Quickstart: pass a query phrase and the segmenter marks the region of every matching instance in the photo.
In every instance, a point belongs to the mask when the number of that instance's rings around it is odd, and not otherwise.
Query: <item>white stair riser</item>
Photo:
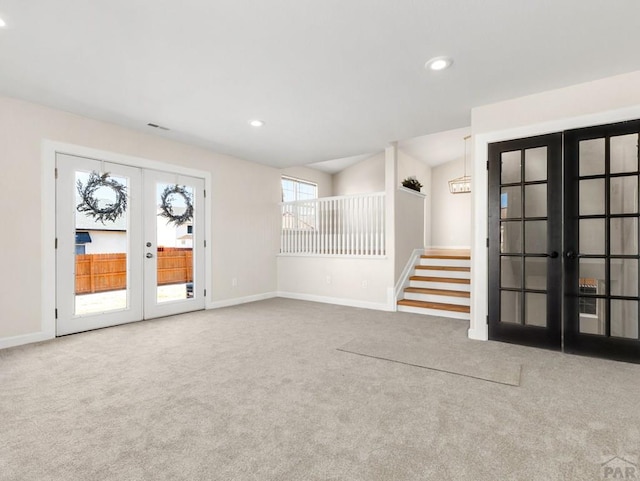
[[[459,305],[470,306],[470,298],[464,297],[458,297],[439,295],[429,294],[425,294],[409,292],[404,292],[404,298],[406,299],[430,302]]]
[[[399,312],[404,312],[441,317],[452,318],[466,320],[470,320],[470,314],[452,311],[447,311],[435,309],[424,308],[409,306],[403,306],[399,305],[397,308]]]
[[[454,290],[470,292],[470,284],[465,284],[449,283],[441,282],[419,281],[411,280],[409,284],[410,287],[428,288],[433,289]]]
[[[447,271],[431,269],[414,269],[414,275],[429,277],[437,277],[454,278],[471,279],[471,273],[463,271]]]
[[[446,259],[424,258],[419,258],[419,264],[422,265],[445,266],[467,267],[471,266],[470,260],[466,259]]]

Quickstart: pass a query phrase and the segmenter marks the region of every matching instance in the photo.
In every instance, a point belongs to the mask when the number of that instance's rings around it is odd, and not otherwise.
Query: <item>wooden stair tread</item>
[[[413,287],[404,288],[404,292],[416,293],[420,294],[445,296],[456,297],[470,298],[470,292],[466,291],[461,291],[440,289],[436,289]]]
[[[469,260],[471,259],[470,255],[466,255],[462,254],[461,255],[453,254],[424,254],[420,256],[421,258],[430,259],[441,259],[464,260]]]
[[[407,299],[403,299],[398,301],[398,305],[412,307],[441,310],[449,311],[466,313],[470,313],[470,307],[452,304],[441,303],[412,300]]]
[[[437,277],[413,276],[412,275],[409,279],[413,281],[432,282],[452,283],[459,284],[470,284],[470,279],[453,278]]]
[[[456,272],[470,272],[471,268],[470,267],[448,266],[428,266],[418,265],[414,268],[424,270],[438,270]]]

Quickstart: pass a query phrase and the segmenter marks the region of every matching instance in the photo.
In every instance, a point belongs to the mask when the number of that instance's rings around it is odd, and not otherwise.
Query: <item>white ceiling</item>
[[[469,1],[431,0],[76,0],[2,0],[0,14],[8,26],[0,31],[0,94],[18,97],[278,167],[344,158],[382,150],[389,142],[469,126],[471,107],[640,69],[640,26],[640,3],[636,0],[497,0]],[[426,59],[445,54],[454,58],[453,68],[436,73],[423,70]],[[267,123],[260,129],[250,127],[247,122],[257,117]],[[147,128],[148,121],[168,127],[170,132]]]

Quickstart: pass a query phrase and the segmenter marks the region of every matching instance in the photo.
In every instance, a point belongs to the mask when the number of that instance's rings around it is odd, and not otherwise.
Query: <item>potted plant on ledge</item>
[[[402,186],[406,188],[414,190],[418,192],[420,192],[423,185],[419,182],[415,176],[410,176],[408,177],[402,181]]]

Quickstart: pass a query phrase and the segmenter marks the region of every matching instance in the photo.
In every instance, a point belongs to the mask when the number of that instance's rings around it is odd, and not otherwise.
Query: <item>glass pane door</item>
[[[204,183],[202,179],[154,171],[145,171],[145,195],[147,200],[145,218],[145,283],[146,287],[145,302],[145,318],[157,317],[190,310],[203,309],[205,302],[204,277],[203,269],[198,267],[198,263],[203,267],[204,251]]]
[[[489,326],[491,339],[552,348],[560,349],[560,322],[561,302],[558,290],[552,287],[561,274],[561,196],[561,135],[553,135],[492,144],[489,153],[489,216],[490,293],[489,306]]]
[[[56,162],[58,177],[56,185],[56,273],[57,335],[62,335],[205,308],[204,179],[195,178],[62,154],[58,154]]]
[[[567,203],[565,212],[566,320],[566,351],[593,354],[621,360],[640,360],[638,285],[639,281],[638,220],[638,192],[639,180],[638,148],[640,121],[570,131],[565,134],[565,166]]]
[[[59,154],[56,161],[58,172],[56,230],[57,242],[57,305],[58,311],[57,334],[59,335],[140,320],[142,316],[142,286],[140,232],[136,232],[134,219],[141,214],[140,202],[141,176],[139,169],[95,160]]]

